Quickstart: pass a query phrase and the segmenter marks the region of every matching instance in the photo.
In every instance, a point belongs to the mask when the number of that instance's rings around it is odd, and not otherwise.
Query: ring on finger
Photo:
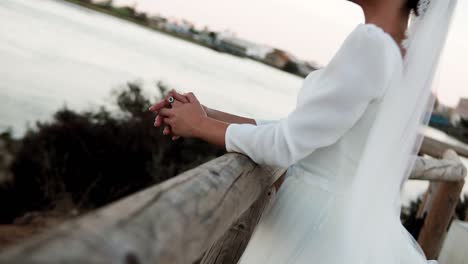
[[[170,96],[170,98],[169,96],[167,100],[169,104],[175,103],[173,102],[175,101],[174,97]]]

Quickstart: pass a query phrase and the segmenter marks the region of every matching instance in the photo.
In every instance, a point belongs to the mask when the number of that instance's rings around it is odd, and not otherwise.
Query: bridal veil
[[[348,206],[345,208],[347,220],[343,231],[343,245],[337,245],[342,252],[337,252],[344,263],[356,264],[361,263],[384,264],[407,263],[428,263],[421,249],[402,226],[400,220],[400,194],[402,184],[406,181],[416,153],[420,146],[422,136],[419,133],[423,125],[427,123],[427,118],[432,108],[434,98],[432,88],[433,79],[446,39],[457,0],[420,0],[419,9],[419,16],[412,15],[407,39],[404,44],[406,51],[402,79],[393,83],[394,87],[388,89],[376,118],[358,167],[356,179],[353,184]]]

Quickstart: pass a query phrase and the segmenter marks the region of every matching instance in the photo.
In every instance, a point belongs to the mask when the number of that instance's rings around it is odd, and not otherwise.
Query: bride
[[[285,181],[272,207],[264,213],[239,263],[245,264],[274,263],[370,264],[427,263],[423,253],[401,225],[399,216],[401,184],[405,181],[412,164],[412,158],[419,146],[418,131],[432,105],[431,84],[456,3],[451,0],[354,0],[364,11],[366,22],[356,27],[327,66],[308,75],[298,96],[296,108],[288,117],[277,121],[256,120],[233,115],[202,106],[193,93],[183,94],[172,91],[167,98],[149,108],[157,114],[155,126],[165,125],[164,134],[169,135],[175,140],[180,136],[198,138],[225,148],[230,152],[244,153],[257,163],[288,168]]]

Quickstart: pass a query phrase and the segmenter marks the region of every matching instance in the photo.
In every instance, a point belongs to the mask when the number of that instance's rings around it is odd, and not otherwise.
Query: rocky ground
[[[64,213],[54,212],[30,212],[21,217],[16,218],[11,224],[0,224],[0,250],[13,244],[23,240],[41,232],[64,221],[67,217]],[[12,140],[8,135],[4,134],[0,136],[0,191],[8,188],[12,183],[13,179],[13,175],[10,169],[10,167],[14,159],[14,151],[16,148],[16,142]]]
[[[15,219],[12,224],[6,224],[0,225],[0,250],[29,238],[34,235],[40,234],[49,228],[56,226],[66,220],[74,216],[66,215],[62,213],[54,212],[32,212],[28,213],[22,217]]]

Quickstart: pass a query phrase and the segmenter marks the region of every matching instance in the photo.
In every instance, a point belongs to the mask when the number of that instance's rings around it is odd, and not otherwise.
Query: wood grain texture
[[[442,157],[445,152],[446,151],[450,149],[454,151],[460,156],[468,158],[468,147],[462,144],[458,145],[449,144],[444,142],[439,141],[433,138],[426,136],[423,141],[423,143],[421,149],[421,153],[422,153],[438,158],[442,158]]]
[[[270,168],[258,166],[246,157],[235,154],[228,154],[161,184],[143,191],[74,221],[67,223],[52,231],[0,253],[0,263],[22,263],[26,262],[49,263],[166,263],[170,264],[191,263],[200,257],[205,250],[223,235],[242,214],[284,173],[284,169]]]
[[[237,259],[242,253],[254,227],[268,199],[257,200],[284,174],[284,169],[259,166],[246,157],[238,154],[228,154],[156,186],[147,189],[74,221],[65,224],[43,235],[0,253],[0,263],[130,263],[157,263],[166,264],[191,263],[200,258],[203,252],[210,248],[204,259],[205,263],[227,263],[215,259]],[[466,174],[466,170],[461,170],[458,166],[460,162],[455,153],[449,152],[445,156],[449,161],[442,161],[422,159],[418,160],[412,174],[412,178],[448,181],[452,181]],[[455,203],[453,193],[458,192],[459,182],[445,183],[445,187],[432,199],[430,212],[435,211],[444,218],[453,215],[453,207]],[[429,238],[438,234],[440,227],[448,223],[427,224]],[[450,197],[445,197],[443,193],[450,193]],[[241,231],[247,227],[248,232]],[[240,219],[233,227],[235,220]],[[233,252],[227,252],[230,247]],[[251,207],[257,201],[256,205]]]
[[[425,219],[418,241],[428,259],[437,259],[441,249],[446,233],[454,215],[456,206],[459,200],[464,184],[464,178],[456,182],[432,182],[425,196],[424,201],[418,213],[418,216]],[[455,152],[451,150],[444,152],[443,158],[447,160],[451,160],[457,162],[461,162]]]
[[[214,264],[237,263],[244,251],[263,212],[270,206],[271,206],[276,196],[276,188],[272,187],[269,191],[258,200],[250,209],[246,211],[236,223],[214,244],[210,248],[205,254],[200,264]]]
[[[456,182],[462,180],[466,177],[467,173],[467,169],[459,159],[445,159],[441,160],[430,158],[418,158],[416,161],[409,179],[416,180],[439,181],[443,181]]]
[[[285,179],[285,174],[279,179],[278,179],[270,189],[256,202],[252,206],[248,211],[244,213],[240,219],[204,254],[201,264],[214,264],[237,263],[240,259],[247,246],[248,243],[262,215],[273,203],[276,197],[278,191]]]

